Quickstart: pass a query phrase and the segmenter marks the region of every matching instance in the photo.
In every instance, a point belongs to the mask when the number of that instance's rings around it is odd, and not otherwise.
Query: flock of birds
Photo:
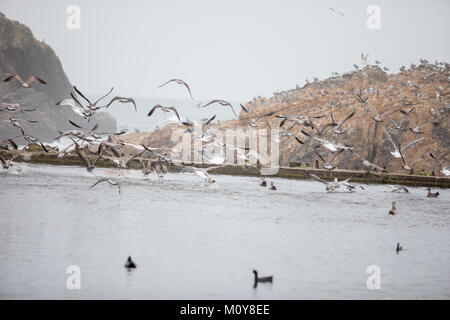
[[[144,177],[154,171],[161,178],[169,171],[170,166],[174,164],[170,156],[170,148],[155,148],[148,145],[127,143],[119,138],[128,131],[110,132],[99,132],[97,123],[90,128],[83,127],[74,121],[68,121],[75,129],[60,132],[56,140],[67,138],[71,141],[68,146],[57,150],[59,158],[64,159],[72,150],[79,157],[88,172],[93,172],[99,160],[109,160],[121,169],[128,169],[130,161],[138,161],[141,165]],[[325,113],[319,116],[306,114],[284,115],[270,112],[255,116],[241,103],[241,110],[247,115],[249,128],[257,128],[261,122],[272,130],[274,121],[278,121],[279,137],[293,138],[301,145],[305,144],[304,137],[317,143],[313,150],[323,163],[323,168],[330,171],[338,168],[333,163],[337,156],[346,151],[360,159],[368,170],[386,170],[357,154],[354,147],[338,141],[338,138],[348,131],[349,125],[356,113],[356,107],[341,120],[336,119],[332,107],[329,115],[330,121],[320,127],[316,124],[316,119],[329,117]],[[261,156],[245,147],[222,142],[210,127],[216,115],[203,122],[200,131],[192,122],[183,120],[176,107],[157,104],[150,109],[146,116],[150,117],[157,112],[174,113],[179,124],[202,141],[237,152],[238,157],[247,160],[252,156],[259,160],[264,160]],[[70,96],[58,102],[56,106],[68,106],[79,116],[89,121],[100,110],[109,108],[113,103],[131,104],[136,112],[137,106],[133,98],[118,96],[113,97],[107,104],[101,102],[112,93],[113,89],[95,101],[91,100],[76,86]],[[39,120],[19,119],[12,114],[19,110],[31,114],[37,110],[10,103],[0,103],[0,112],[8,115],[7,121],[22,134],[0,141],[0,148],[9,151],[19,150],[18,146],[14,140],[21,138],[40,146],[45,153],[49,152],[49,146],[39,139],[26,133],[21,122],[37,123]],[[395,140],[385,125],[383,129],[385,136],[393,148],[392,157],[402,159],[401,167],[409,173],[413,171],[404,156],[404,151],[422,142],[425,137],[420,137],[403,146]],[[308,177],[325,185],[326,192],[334,192],[341,188],[349,192],[355,192],[358,188],[364,191],[364,187],[351,184],[350,179],[327,181],[307,171]],[[396,120],[389,118],[384,114],[376,112],[370,116],[373,121],[383,124],[387,119],[397,130],[401,128],[405,119],[410,118],[414,122],[413,115],[416,107],[412,107],[407,110],[401,107],[389,113],[397,112],[401,113],[401,118]],[[216,181],[209,176],[208,171],[217,167],[201,168],[186,166],[181,169],[180,173],[190,173],[198,176],[210,184]],[[3,169],[8,170],[11,166],[20,170],[20,166],[14,161],[20,154],[24,160],[31,158],[27,151],[22,150],[8,159],[0,156]],[[24,82],[19,74],[6,77],[5,82],[18,81],[23,88],[30,88],[33,81],[45,86],[45,81],[35,76],[31,76]],[[212,155],[204,148],[200,152],[201,157],[209,163],[222,164],[225,159],[224,154]],[[231,102],[219,99],[215,99],[197,107],[205,108],[215,104],[230,109],[235,117],[238,117]],[[93,188],[103,183],[116,187],[121,195],[121,186],[119,181],[111,178],[101,178],[89,187]],[[172,79],[164,83],[160,87],[173,83],[183,86],[188,92],[191,99],[194,99],[189,85],[181,79]],[[440,165],[442,174],[450,176],[450,167],[433,154],[429,153],[430,157]],[[354,96],[362,106],[368,105],[368,97],[363,97],[363,93],[357,92]],[[259,278],[255,270],[255,287],[258,282],[272,282],[272,276]],[[337,138],[333,141],[323,136],[324,131],[331,127],[332,134]],[[410,193],[408,189],[403,186],[392,187],[392,192]],[[393,201],[389,215],[398,215],[397,202]],[[422,135],[421,126],[408,128],[414,135]],[[319,152],[319,148],[323,148],[332,153],[328,160]],[[136,268],[130,256],[124,266],[128,268]],[[427,197],[434,198],[439,197],[439,192],[433,193],[429,187]],[[245,165],[255,168],[261,174],[264,168],[259,165]],[[299,125],[302,136],[290,131]],[[262,177],[260,185],[265,188],[268,182]],[[278,190],[272,180],[269,189]],[[124,148],[128,148],[129,155],[125,156]],[[362,54],[362,59],[367,61],[367,55]],[[398,243],[397,252],[403,250]]]
[[[118,168],[126,169],[131,161],[137,161],[141,164],[144,177],[154,171],[160,177],[167,173],[173,163],[170,154],[173,150],[129,143],[116,138],[128,132],[124,130],[117,132],[99,132],[97,123],[91,128],[86,128],[69,119],[74,129],[60,132],[56,140],[67,138],[71,140],[68,146],[58,149],[58,157],[64,159],[69,152],[74,151],[85,166],[88,172],[92,172],[100,159],[112,161]],[[341,120],[337,120],[332,106],[329,115],[330,121],[319,127],[315,119],[326,119],[327,115],[291,114],[285,115],[269,112],[259,115],[254,115],[241,103],[241,109],[247,117],[249,128],[258,128],[262,120],[270,130],[278,118],[278,137],[294,138],[300,145],[306,144],[303,138],[291,131],[299,125],[302,136],[315,142],[314,151],[323,164],[323,168],[331,171],[338,168],[333,164],[337,156],[344,152],[349,152],[362,161],[365,168],[371,170],[385,171],[385,169],[359,155],[353,146],[322,136],[327,128],[331,128],[331,132],[337,139],[348,131],[349,125],[356,113],[356,107]],[[256,152],[245,147],[222,142],[210,127],[215,119],[215,115],[202,123],[200,131],[191,121],[183,121],[176,107],[157,104],[150,109],[146,116],[150,117],[157,112],[173,113],[180,125],[184,126],[187,132],[192,133],[206,145],[210,144],[216,147],[223,147],[236,152],[241,159],[248,160],[251,155],[261,162],[264,158]],[[136,112],[137,106],[134,98],[115,96],[107,103],[101,103],[112,92],[113,88],[99,99],[92,101],[75,86],[69,97],[58,102],[56,106],[68,106],[78,115],[89,121],[100,110],[109,108],[113,103],[131,104]],[[39,138],[26,134],[21,122],[37,123],[39,120],[19,119],[13,116],[14,112],[21,110],[22,114],[37,111],[15,103],[0,103],[0,112],[8,114],[7,122],[20,130],[20,135],[0,141],[0,148],[8,150],[17,150],[18,146],[14,140],[21,138],[28,142],[40,145],[45,153],[49,148]],[[402,160],[401,168],[412,174],[413,170],[403,153],[424,141],[424,137],[419,137],[404,145],[394,138],[385,124],[382,131],[393,148],[391,155]],[[416,107],[410,107],[407,111],[402,107],[389,111],[389,115],[398,111],[402,117],[396,120],[386,117],[386,113],[378,113],[378,102],[375,113],[370,116],[373,121],[381,124],[386,120],[393,124],[396,130],[401,129],[404,121],[409,118],[411,123],[415,123],[413,115]],[[326,191],[331,192],[343,186],[346,191],[356,192],[358,186],[348,183],[350,179],[327,181],[307,171],[308,177],[324,184]],[[32,75],[24,82],[19,74],[6,77],[3,82],[18,81],[23,88],[30,88],[33,81],[44,85],[48,83],[38,77]],[[218,155],[211,155],[207,148],[202,148],[199,152],[204,161],[220,165],[225,162],[224,152]],[[204,169],[184,166],[181,173],[193,173],[210,183],[216,182],[207,174],[213,167]],[[200,109],[216,104],[228,108],[238,117],[231,103],[220,99],[214,99],[203,105],[199,104]],[[8,159],[0,156],[3,170],[15,166],[20,170],[20,166],[14,161],[19,153]],[[184,86],[192,100],[194,99],[189,85],[181,79],[171,79],[158,87],[162,87],[172,83]],[[450,176],[450,166],[445,164],[430,151],[429,156],[440,165],[442,174]],[[120,193],[120,185],[118,181],[104,178],[97,181],[91,188],[101,183],[108,183],[117,187]],[[360,91],[355,93],[356,100],[363,106],[368,105],[368,97],[363,97]],[[328,160],[317,150],[322,147],[332,153]],[[415,135],[422,135],[421,127],[415,126],[408,129]],[[130,156],[124,156],[124,147],[134,150]],[[405,192],[406,187],[392,188],[392,192]],[[367,63],[367,55],[361,54],[361,59]],[[276,190],[275,185],[271,182],[270,190]],[[261,166],[253,166],[261,174]],[[261,186],[267,186],[266,182],[263,178]],[[432,198],[434,194],[429,191],[428,196]],[[267,121],[270,117],[272,124]],[[376,91],[377,98],[380,93]]]

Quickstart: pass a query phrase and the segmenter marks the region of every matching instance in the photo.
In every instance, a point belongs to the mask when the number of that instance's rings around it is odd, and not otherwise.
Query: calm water
[[[91,298],[160,299],[255,299],[354,298],[359,299],[450,298],[450,190],[442,190],[439,199],[428,199],[423,188],[411,188],[409,195],[389,193],[386,186],[366,186],[366,190],[353,194],[325,194],[323,185],[315,182],[273,179],[279,190],[273,191],[258,186],[259,178],[215,176],[217,183],[208,185],[192,175],[170,174],[160,180],[155,177],[143,179],[138,171],[128,172],[121,177],[122,193],[120,198],[116,189],[106,184],[87,190],[98,176],[114,175],[112,170],[96,169],[93,177],[80,167],[61,167],[27,165],[21,174],[0,172],[0,298],[55,298],[68,299]],[[68,265],[78,265],[81,269],[81,290],[68,290],[66,286]],[[366,267],[377,264],[381,270],[381,290],[368,290]],[[274,283],[252,287],[254,267],[262,276],[274,274]],[[122,266],[129,254],[136,261],[138,268],[129,272]],[[387,215],[392,200],[398,201],[400,213],[396,216]],[[406,250],[397,255],[394,249],[398,240]]]

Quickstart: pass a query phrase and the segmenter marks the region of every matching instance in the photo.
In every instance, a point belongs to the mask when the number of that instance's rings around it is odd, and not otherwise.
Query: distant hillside
[[[10,114],[17,118],[22,119],[40,120],[35,124],[23,123],[26,134],[33,135],[47,141],[53,140],[57,135],[58,130],[64,130],[70,128],[67,120],[72,119],[83,122],[69,107],[58,107],[54,104],[62,99],[67,97],[72,90],[72,86],[64,71],[61,63],[52,48],[48,45],[35,39],[30,29],[26,26],[17,22],[8,19],[0,12],[0,102],[11,103],[16,103],[38,109],[36,112],[15,112]],[[35,75],[45,80],[47,85],[33,83],[30,89],[21,88],[18,82],[5,83],[1,80],[12,74],[20,74],[25,81],[31,75]],[[0,115],[0,139],[7,138],[20,135],[20,130],[1,120],[10,117],[4,111]],[[116,121],[109,114],[104,113],[98,115],[94,122],[99,122],[101,130],[116,130]]]
[[[402,66],[400,74],[388,74],[376,65],[368,65],[363,68],[323,80],[307,84],[303,87],[276,93],[271,97],[258,97],[245,105],[254,117],[273,111],[278,115],[293,115],[302,114],[324,116],[313,121],[318,130],[324,129],[321,137],[353,146],[356,153],[381,167],[385,166],[389,171],[402,172],[401,159],[393,158],[389,152],[394,150],[384,133],[384,126],[390,133],[403,146],[416,139],[424,137],[423,141],[405,151],[404,155],[408,164],[418,173],[430,174],[433,170],[439,176],[439,166],[427,155],[430,151],[437,155],[444,163],[450,163],[450,99],[449,95],[450,65],[446,63],[431,64],[423,60],[419,65],[411,65],[408,69]],[[301,129],[318,136],[315,130],[298,125],[290,130],[306,143],[300,146],[294,139],[281,138],[280,149],[280,164],[285,167],[292,163],[313,165],[318,156],[313,152],[318,143],[301,134]],[[154,146],[171,146],[175,145],[170,140],[172,130],[178,125],[170,125],[152,133],[134,134],[126,138],[132,141],[147,142]],[[347,151],[337,156],[335,164],[342,168],[355,169],[363,169],[362,161]],[[222,121],[211,128],[240,128],[250,131],[247,114],[241,111],[238,120]],[[338,136],[332,132],[332,127],[325,128],[326,123],[331,122],[330,112],[332,107],[336,122],[340,122],[355,109],[355,116],[347,122],[343,128],[347,133]],[[273,128],[278,128],[281,120],[273,116],[267,119]],[[326,159],[332,154],[324,147],[317,149]],[[382,122],[377,122],[372,119],[378,109]],[[420,127],[421,134],[414,134],[409,128]],[[408,111],[414,108],[408,117],[404,117],[400,110]],[[357,100],[357,93],[367,100],[365,104]],[[391,119],[397,123],[402,122],[401,129],[397,129]],[[263,120],[258,123],[259,128],[267,128]],[[282,129],[288,129],[292,124],[287,122]]]

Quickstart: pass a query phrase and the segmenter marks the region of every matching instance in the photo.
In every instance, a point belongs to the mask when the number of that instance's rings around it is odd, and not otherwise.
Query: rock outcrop
[[[389,131],[396,142],[403,146],[419,138],[425,138],[419,143],[403,152],[408,165],[418,174],[433,174],[440,175],[439,168],[429,155],[430,151],[437,155],[444,163],[450,163],[450,122],[449,118],[450,106],[450,65],[446,63],[430,63],[422,59],[419,65],[412,65],[407,70],[404,66],[398,74],[389,74],[375,64],[321,81],[317,80],[304,86],[281,92],[276,92],[271,98],[257,97],[245,105],[255,119],[259,115],[274,111],[276,115],[315,115],[323,118],[313,119],[316,130],[296,124],[290,131],[306,143],[302,146],[294,139],[282,136],[280,146],[280,166],[288,166],[294,163],[302,166],[315,163],[318,158],[314,151],[318,143],[302,134],[302,129],[322,138],[352,146],[360,156],[391,172],[404,172],[401,159],[395,158],[390,154],[394,149],[384,133],[384,127]],[[151,133],[135,134],[129,141],[137,140],[146,142],[153,146],[160,146],[174,147],[174,142],[170,139],[172,130],[180,126],[171,125]],[[347,151],[338,155],[334,164],[343,169],[364,169],[362,161]],[[223,121],[212,125],[213,129],[239,128],[248,131],[253,129],[248,126],[249,121],[247,113],[241,111],[238,120]],[[331,108],[337,123],[355,110],[355,116],[342,127],[345,133],[338,135],[325,125],[331,121]],[[281,119],[273,116],[267,119],[272,128],[279,128]],[[317,149],[327,160],[332,154],[324,147]],[[378,114],[383,122],[375,122],[372,117]],[[264,121],[260,121],[257,126],[269,129]],[[282,129],[288,129],[293,123],[286,122]],[[411,129],[420,127],[420,134],[413,133]],[[408,116],[402,114],[413,109]],[[401,124],[401,128],[397,128],[394,123]],[[358,93],[365,102],[359,101]]]
[[[61,62],[51,47],[43,42],[37,40],[28,27],[18,22],[7,19],[4,14],[0,13],[0,76],[3,81],[8,75],[20,74],[25,81],[31,74],[46,80],[47,85],[42,85],[34,82],[31,88],[22,88],[17,81],[7,83],[0,81],[0,103],[16,103],[37,110],[33,112],[26,112],[16,111],[10,114],[19,119],[39,120],[38,124],[22,122],[26,134],[35,136],[50,143],[58,134],[58,130],[73,129],[68,122],[68,118],[85,124],[85,121],[74,113],[70,107],[57,107],[56,103],[69,95],[72,90],[72,86],[63,69]],[[4,111],[0,113],[0,140],[20,135],[20,130],[3,121],[10,116]],[[95,118],[91,119],[91,123],[99,122],[100,130],[111,131],[116,129],[116,120],[107,113],[99,113]]]

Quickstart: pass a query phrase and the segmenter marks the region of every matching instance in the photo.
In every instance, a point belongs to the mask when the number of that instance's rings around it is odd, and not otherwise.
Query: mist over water
[[[267,178],[279,188],[276,192],[259,186],[259,177],[214,176],[215,184],[204,183],[196,176],[185,174],[168,174],[162,180],[153,176],[143,179],[141,172],[132,170],[95,169],[93,176],[80,167],[32,165],[23,165],[23,173],[0,172],[0,254],[2,258],[0,278],[0,298],[45,298],[205,299],[255,299],[352,298],[361,299],[450,298],[450,275],[447,271],[450,260],[450,190],[440,189],[440,198],[428,199],[424,188],[410,188],[410,194],[394,194],[384,185],[365,185],[366,190],[355,193],[325,193],[323,184],[316,182]],[[81,290],[67,290],[68,265],[78,265],[81,270]],[[381,290],[367,290],[368,265],[378,265],[381,271]],[[97,177],[112,176],[122,183],[122,196],[114,187],[104,184],[88,190]],[[274,274],[274,282],[253,288],[253,269],[257,269],[261,276]],[[130,254],[137,264],[137,269],[128,272],[122,265]],[[387,215],[393,200],[399,203],[399,215]],[[396,255],[395,247],[398,241],[406,249]]]

